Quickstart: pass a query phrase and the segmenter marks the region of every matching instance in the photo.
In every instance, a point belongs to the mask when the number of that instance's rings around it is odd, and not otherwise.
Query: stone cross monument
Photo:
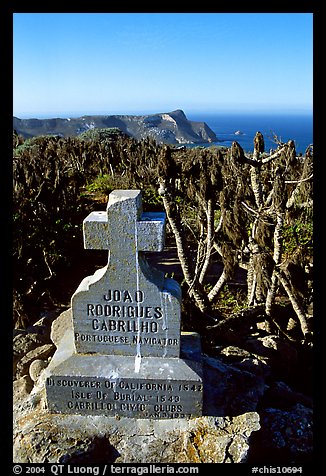
[[[48,409],[52,412],[144,418],[176,418],[202,415],[202,397],[203,393],[200,342],[197,334],[180,332],[180,316],[181,290],[179,284],[148,264],[144,252],[163,251],[165,236],[165,213],[146,213],[142,211],[141,192],[137,190],[116,190],[110,194],[106,212],[93,212],[83,221],[84,248],[108,250],[108,264],[83,280],[72,297],[72,330],[67,332],[60,344],[47,370],[46,388]]]

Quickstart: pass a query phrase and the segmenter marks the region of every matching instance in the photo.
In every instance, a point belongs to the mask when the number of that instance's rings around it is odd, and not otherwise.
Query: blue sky
[[[121,114],[165,112],[180,108],[187,113],[200,112],[279,112],[312,112],[313,13],[305,13],[73,13],[15,13],[13,17],[14,37],[13,75],[13,113],[19,117],[65,117],[89,114]]]

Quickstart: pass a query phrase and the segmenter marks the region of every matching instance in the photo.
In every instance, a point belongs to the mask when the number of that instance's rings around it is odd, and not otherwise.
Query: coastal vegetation
[[[312,344],[313,244],[312,214],[313,196],[313,147],[309,146],[304,155],[297,155],[293,141],[282,143],[276,140],[275,150],[265,153],[263,135],[256,133],[252,153],[247,155],[236,141],[231,147],[183,148],[157,144],[153,139],[136,140],[119,133],[116,129],[87,132],[77,137],[42,136],[26,139],[13,132],[14,224],[14,327],[23,328],[33,323],[47,310],[67,308],[72,294],[83,277],[94,272],[94,266],[103,266],[107,252],[82,250],[82,221],[91,210],[105,208],[109,192],[118,188],[143,190],[144,210],[165,210],[168,220],[168,244],[176,249],[182,271],[183,307],[182,324],[184,329],[200,331],[208,347],[213,347],[220,338],[233,345],[240,345],[253,328],[280,335],[285,341],[306,347]]]

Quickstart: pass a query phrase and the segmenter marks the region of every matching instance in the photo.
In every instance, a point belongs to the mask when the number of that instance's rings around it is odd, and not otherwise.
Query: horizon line
[[[306,115],[313,116],[313,109],[306,109],[302,108],[294,110],[293,109],[279,110],[270,109],[248,110],[236,110],[232,109],[228,110],[226,109],[216,111],[200,109],[186,111],[180,108],[162,111],[154,111],[150,110],[144,111],[140,110],[136,111],[118,112],[88,112],[90,113],[75,112],[67,113],[69,112],[29,113],[13,113],[13,117],[24,120],[25,119],[71,119],[90,116],[141,116],[171,113],[177,111],[182,111],[188,118],[188,115],[205,115],[209,116],[216,115],[275,115]]]

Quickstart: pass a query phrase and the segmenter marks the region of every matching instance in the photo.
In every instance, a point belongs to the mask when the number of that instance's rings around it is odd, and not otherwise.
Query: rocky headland
[[[171,112],[146,115],[87,115],[75,118],[28,119],[13,118],[13,128],[21,135],[26,138],[43,135],[58,135],[62,137],[75,136],[92,129],[117,128],[126,134],[138,140],[144,139],[148,137],[155,139],[157,143],[180,144],[193,144],[208,143],[216,141],[217,137],[205,122],[189,121],[182,110],[176,110]]]

